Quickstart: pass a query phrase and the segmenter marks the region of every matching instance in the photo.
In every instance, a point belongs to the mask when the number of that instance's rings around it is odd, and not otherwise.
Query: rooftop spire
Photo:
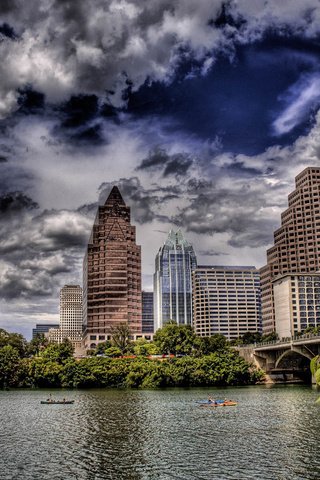
[[[113,187],[105,203],[105,205],[112,206],[117,205],[121,205],[125,206],[126,205],[119,190],[117,186],[113,186]]]

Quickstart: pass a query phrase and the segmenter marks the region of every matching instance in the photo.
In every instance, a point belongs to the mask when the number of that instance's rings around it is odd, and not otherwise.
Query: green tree
[[[110,348],[111,347],[111,343],[110,341],[106,341],[98,344],[95,350],[93,351],[93,355],[98,355],[105,354],[106,349]]]
[[[196,337],[191,326],[189,325],[177,325],[177,323],[173,321],[168,321],[164,327],[158,330],[154,336],[154,342],[158,348],[161,354],[181,354],[190,355],[194,348],[196,341]]]
[[[133,353],[138,356],[143,356],[154,355],[158,354],[158,349],[155,343],[153,342],[148,341],[143,338],[141,338],[133,342]]]
[[[130,348],[131,340],[131,334],[130,329],[128,323],[123,322],[118,325],[111,327],[110,330],[112,337],[112,343],[117,347],[120,349],[122,355],[126,353]]]
[[[45,349],[48,345],[48,340],[45,336],[44,334],[38,334],[28,343],[27,347],[27,351],[28,355],[37,355],[39,354],[41,350]]]
[[[50,343],[40,354],[42,358],[48,361],[54,361],[52,362],[62,363],[66,360],[72,357],[74,349],[72,344],[69,340],[65,339],[62,343],[58,344],[59,343]]]
[[[123,354],[122,353],[119,347],[115,346],[108,347],[105,351],[106,356],[116,358],[114,357],[119,357]]]
[[[208,337],[196,337],[194,345],[195,349],[194,355],[198,356],[207,355],[214,352],[218,351],[222,351],[228,349],[229,345],[227,340],[225,336],[221,334],[215,334]]]
[[[10,345],[6,345],[0,348],[0,387],[2,388],[11,386],[15,386],[18,376],[18,369],[20,364],[20,360],[18,351]]]
[[[27,348],[27,343],[25,339],[21,334],[15,333],[10,333],[3,329],[0,329],[0,347],[4,346],[9,345],[16,349],[20,356],[21,357],[25,356]]]

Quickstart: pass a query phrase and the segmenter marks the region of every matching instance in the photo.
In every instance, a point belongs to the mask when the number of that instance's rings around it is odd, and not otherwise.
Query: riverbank
[[[42,388],[51,387],[84,388],[104,387],[149,388],[180,387],[253,385],[263,379],[263,373],[251,366],[234,351],[229,349],[198,358],[189,356],[178,358],[169,358],[164,361],[152,360],[144,357],[115,359],[99,357],[95,357],[79,359],[70,358],[53,360],[42,356],[21,359],[15,370],[15,374],[7,384],[12,387],[38,387]]]

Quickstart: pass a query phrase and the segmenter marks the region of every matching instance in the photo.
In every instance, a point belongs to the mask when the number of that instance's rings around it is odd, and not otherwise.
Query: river
[[[316,403],[319,393],[310,386],[269,386],[220,389],[118,390],[16,390],[0,392],[0,480],[185,480],[247,480],[251,479],[276,480],[318,480],[320,476],[319,448],[320,428],[320,404]],[[209,394],[219,397],[228,397],[238,401],[237,407],[202,408],[196,402],[207,398]],[[40,401],[50,394],[59,399],[64,397],[75,400],[74,405],[41,405]]]

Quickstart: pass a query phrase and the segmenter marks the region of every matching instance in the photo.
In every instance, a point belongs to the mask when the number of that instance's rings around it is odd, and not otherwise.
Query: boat
[[[39,403],[44,404],[49,404],[47,405],[56,404],[64,404],[62,405],[69,404],[74,404],[74,400],[45,400],[47,401],[42,401]]]
[[[239,403],[231,400],[205,400],[207,401],[203,401],[199,402],[201,407],[218,407],[235,406]]]

